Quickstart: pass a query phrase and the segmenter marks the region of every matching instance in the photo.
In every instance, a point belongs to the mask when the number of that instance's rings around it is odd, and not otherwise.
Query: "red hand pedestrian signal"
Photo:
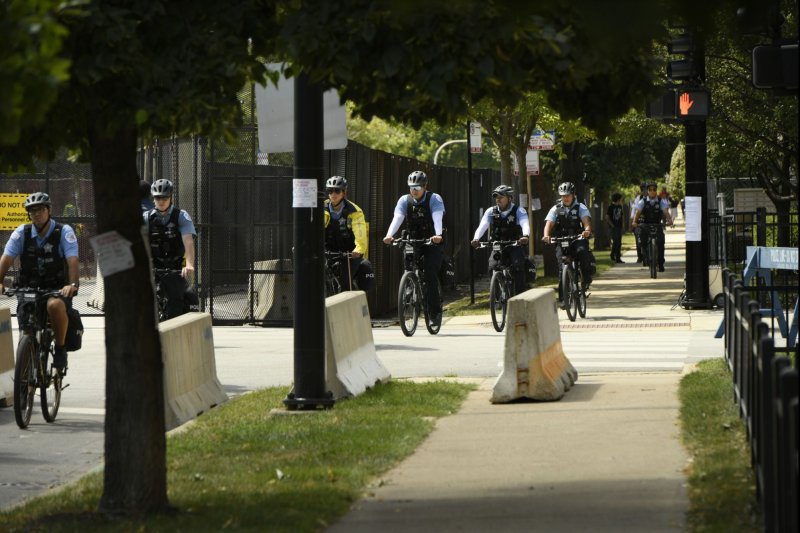
[[[681,115],[688,115],[690,109],[694,103],[689,94],[686,93],[681,94],[679,102],[680,112]]]

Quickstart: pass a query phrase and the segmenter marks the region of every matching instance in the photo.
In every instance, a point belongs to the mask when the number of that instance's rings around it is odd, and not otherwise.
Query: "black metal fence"
[[[798,212],[781,214],[768,213],[764,207],[753,211],[739,211],[727,210],[723,215],[717,210],[709,211],[709,233],[710,237],[709,250],[709,263],[741,272],[746,258],[746,246],[767,246],[798,247]]]
[[[202,137],[163,139],[139,150],[138,169],[147,182],[166,177],[175,183],[175,204],[189,212],[197,228],[196,283],[202,310],[210,312],[216,324],[290,325],[293,307],[292,274],[292,154],[258,154],[256,125],[242,127],[235,145],[211,142]],[[337,174],[345,176],[349,184],[348,198],[363,208],[369,227],[369,260],[373,263],[376,276],[374,289],[367,295],[372,316],[388,315],[396,306],[396,289],[401,273],[400,256],[381,243],[400,195],[407,194],[406,177],[412,170],[422,169],[429,175],[430,189],[442,195],[445,203],[446,253],[454,259],[458,282],[469,279],[469,240],[480,218],[477,209],[491,203],[491,190],[500,183],[499,170],[474,170],[472,194],[476,211],[470,217],[467,169],[439,166],[367,148],[351,141],[346,149],[326,151],[324,177]],[[39,166],[33,174],[0,175],[0,192],[27,194],[39,190],[48,192],[53,200],[53,218],[75,226],[79,241],[82,287],[74,304],[84,315],[101,312],[86,305],[96,281],[94,255],[88,239],[96,234],[90,166],[63,159]],[[476,273],[485,271],[487,259],[485,250],[475,253]],[[0,240],[5,243],[13,230],[0,230]]]
[[[740,415],[744,422],[750,445],[752,466],[756,475],[757,495],[763,511],[765,532],[797,531],[798,525],[798,429],[798,352],[796,322],[783,346],[776,345],[776,338],[780,337],[773,324],[766,321],[760,303],[751,298],[752,287],[745,287],[732,271],[726,268],[723,272],[724,278],[725,356],[733,376],[734,401],[738,404]],[[797,301],[797,285],[792,289],[777,286],[762,288],[770,291],[794,291],[795,306]]]

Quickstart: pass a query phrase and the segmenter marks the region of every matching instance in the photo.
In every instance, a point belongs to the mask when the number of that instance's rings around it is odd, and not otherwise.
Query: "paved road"
[[[688,311],[670,308],[680,292],[683,269],[682,233],[668,232],[667,271],[657,280],[649,280],[646,269],[632,263],[615,267],[595,282],[589,301],[587,318],[569,322],[563,310],[559,312],[563,344],[567,355],[581,376],[607,372],[681,372],[684,365],[708,357],[720,357],[722,341],[712,337],[722,315],[719,311]],[[105,379],[103,318],[86,318],[83,350],[70,355],[68,389],[64,391],[61,410],[55,424],[46,424],[36,407],[28,431],[17,429],[11,408],[0,409],[0,510],[79,476],[102,462]],[[486,378],[498,376],[503,355],[504,334],[493,331],[488,315],[476,317],[454,317],[446,321],[439,335],[432,337],[422,327],[413,338],[405,338],[397,327],[373,329],[378,356],[395,378],[452,376]],[[214,327],[215,352],[219,379],[230,396],[269,386],[289,386],[293,379],[292,330],[245,327]]]

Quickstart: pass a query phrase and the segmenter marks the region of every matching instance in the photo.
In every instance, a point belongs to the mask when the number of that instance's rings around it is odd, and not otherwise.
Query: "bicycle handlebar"
[[[58,297],[62,296],[60,290],[46,289],[27,287],[5,287],[2,293],[6,296],[11,297],[19,293],[35,293],[37,298],[52,297]]]
[[[518,240],[503,240],[505,241],[498,240],[493,241],[484,241],[480,242],[478,249],[486,248],[492,246],[496,244],[502,247],[512,247],[517,246],[517,247],[521,246]]]
[[[406,237],[402,237],[394,240],[390,243],[393,246],[398,246],[406,244],[419,245],[429,245],[433,244],[431,238],[423,239],[411,239]]]
[[[578,235],[565,236],[557,237],[550,237],[550,244],[558,243],[563,242],[571,242],[585,238],[580,234]]]

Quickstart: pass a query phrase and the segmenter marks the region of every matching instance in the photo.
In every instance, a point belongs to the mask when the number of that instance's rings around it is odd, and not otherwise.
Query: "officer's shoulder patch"
[[[188,213],[187,211],[183,210],[182,212],[186,220],[190,222],[192,221],[192,219]]]
[[[65,232],[65,240],[69,243],[73,243],[77,242],[77,237],[74,232]]]
[[[13,240],[17,240],[21,238],[21,233],[15,231],[11,234],[10,239]]]

